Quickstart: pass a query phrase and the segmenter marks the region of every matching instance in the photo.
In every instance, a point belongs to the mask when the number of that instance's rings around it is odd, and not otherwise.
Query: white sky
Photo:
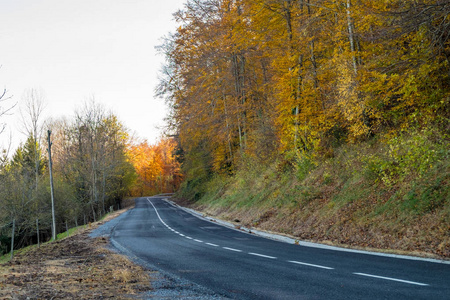
[[[176,26],[172,14],[183,6],[184,0],[0,0],[0,89],[6,88],[12,99],[7,102],[21,104],[23,91],[30,88],[42,89],[45,93],[46,102],[45,117],[57,118],[63,116],[71,117],[76,109],[92,96],[107,109],[112,110],[127,127],[153,144],[161,134],[156,127],[162,125],[166,112],[164,101],[154,97],[154,90],[157,84],[157,74],[164,60],[161,55],[157,55],[154,47],[160,44],[163,36],[175,30]],[[20,115],[16,108],[13,116],[7,117],[8,129],[13,135],[13,146],[27,138],[18,132]],[[8,134],[3,133],[0,137],[0,146],[5,143]]]

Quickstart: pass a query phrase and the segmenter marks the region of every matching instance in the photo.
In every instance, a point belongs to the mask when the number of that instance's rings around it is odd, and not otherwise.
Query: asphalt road
[[[450,299],[450,264],[396,258],[307,247],[270,240],[228,228],[200,218],[172,205],[159,197],[137,199],[135,208],[128,213],[126,218],[118,223],[111,235],[113,242],[127,252],[166,272],[207,288],[222,296],[235,299]]]

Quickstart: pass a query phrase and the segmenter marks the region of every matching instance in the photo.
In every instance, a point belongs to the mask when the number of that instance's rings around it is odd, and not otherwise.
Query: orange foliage
[[[136,171],[138,178],[135,186],[132,192],[133,196],[139,196],[150,195],[160,193],[169,193],[173,192],[178,188],[181,181],[180,163],[177,161],[174,153],[177,147],[176,142],[171,139],[162,139],[155,145],[150,145],[147,141],[131,146],[128,151],[128,156]]]

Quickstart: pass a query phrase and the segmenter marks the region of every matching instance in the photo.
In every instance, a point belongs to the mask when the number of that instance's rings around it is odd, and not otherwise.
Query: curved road
[[[238,231],[199,218],[167,202],[161,197],[137,198],[135,208],[116,226],[111,236],[114,243],[118,244],[128,252],[158,268],[209,289],[222,296],[237,299],[450,299],[450,265],[425,261],[405,259],[306,247],[274,241]]]

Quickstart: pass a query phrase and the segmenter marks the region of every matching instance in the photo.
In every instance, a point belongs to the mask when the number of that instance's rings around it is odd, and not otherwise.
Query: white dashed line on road
[[[242,252],[242,250],[232,248],[226,247],[221,247],[224,249],[237,252]]]
[[[205,243],[205,244],[215,247],[220,247],[218,245],[211,243]]]
[[[200,243],[203,243],[203,241],[196,239],[193,240]]]
[[[334,268],[318,265],[312,264],[296,261],[288,261],[288,262],[296,264],[308,266],[313,267],[325,269],[329,270],[333,270]]]
[[[387,280],[399,282],[415,285],[424,286],[429,286],[429,284],[427,284],[416,282],[405,280],[394,278],[380,276],[368,274],[362,273],[354,273],[352,274],[363,276],[375,278]]]
[[[260,257],[272,259],[277,259],[277,257],[270,256],[256,253],[249,252],[251,253],[248,253],[248,254]]]

